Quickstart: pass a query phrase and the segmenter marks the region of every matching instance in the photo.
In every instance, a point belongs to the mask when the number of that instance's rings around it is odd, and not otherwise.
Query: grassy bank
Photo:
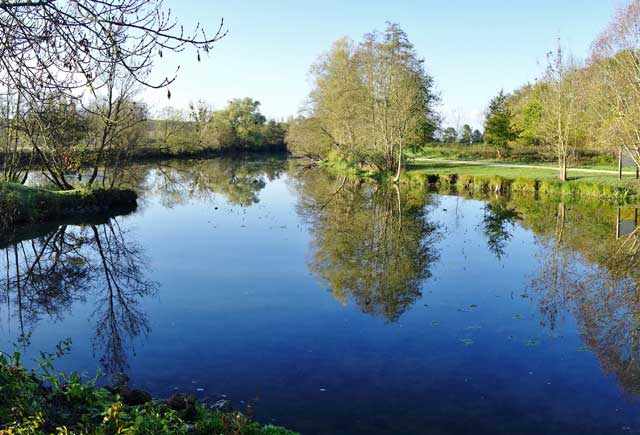
[[[20,363],[20,354],[8,355],[0,353],[0,434],[11,435],[43,435],[47,434],[66,435],[74,434],[97,435],[248,435],[296,435],[280,427],[259,425],[238,411],[213,409],[197,402],[193,396],[178,394],[166,400],[154,400],[145,391],[131,390],[123,386],[116,388],[101,388],[96,385],[96,379],[88,380],[76,374],[67,376],[54,370],[51,360],[63,352],[60,347],[57,354],[44,354],[36,370],[28,370]]]
[[[577,197],[617,199],[635,199],[640,191],[640,183],[634,179],[629,179],[618,180],[614,175],[582,173],[570,174],[569,181],[563,182],[558,180],[557,171],[553,169],[513,168],[427,162],[420,162],[411,164],[407,173],[410,179],[416,180],[421,178],[434,185],[445,186],[452,186],[459,190],[507,193],[512,191],[537,193],[545,195],[555,195]]]
[[[11,183],[0,183],[0,228],[5,228],[15,225],[23,224],[42,223],[82,216],[90,216],[115,211],[127,210],[131,211],[136,209],[137,195],[134,191],[127,189],[79,189],[68,191],[53,191]]]

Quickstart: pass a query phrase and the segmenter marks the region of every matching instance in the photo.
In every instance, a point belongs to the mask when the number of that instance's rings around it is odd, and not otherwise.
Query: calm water
[[[483,200],[428,193],[419,183],[397,189],[354,183],[278,160],[237,162],[214,160],[164,163],[139,167],[127,174],[142,194],[138,210],[130,215],[62,226],[32,228],[0,240],[0,347],[10,350],[16,342],[30,359],[69,336],[74,350],[56,364],[61,370],[128,374],[132,384],[165,398],[179,389],[213,402],[225,396],[263,422],[273,422],[307,434],[591,434],[640,433],[640,273],[637,266],[640,237],[634,231],[634,209],[537,201],[531,197]],[[30,336],[29,343],[18,343],[21,335]]]

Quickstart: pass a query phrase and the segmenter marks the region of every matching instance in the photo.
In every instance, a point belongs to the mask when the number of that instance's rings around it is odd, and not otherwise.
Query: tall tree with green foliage
[[[474,144],[478,144],[483,143],[484,139],[483,133],[477,129],[473,131],[472,136],[472,143]]]
[[[511,124],[512,120],[512,115],[507,105],[507,96],[502,89],[498,95],[491,100],[489,106],[487,116],[486,114],[484,139],[487,144],[495,147],[499,159],[501,156],[502,152],[508,149],[509,142],[516,138]]]
[[[535,84],[528,84],[514,91],[508,98],[508,106],[512,114],[512,126],[516,134],[516,141],[520,144],[526,146],[540,145],[539,126],[543,111],[543,107],[539,97],[543,87],[540,82]]]
[[[447,127],[442,133],[442,139],[443,143],[448,144],[454,144],[458,142],[458,133],[454,127]]]
[[[548,152],[556,157],[559,167],[561,180],[566,182],[568,161],[574,155],[577,145],[580,141],[581,129],[579,118],[584,111],[581,89],[581,73],[571,60],[566,61],[562,50],[559,46],[556,51],[548,54],[548,64],[543,80],[543,85],[540,94],[540,100],[542,104],[542,109],[538,131]]]
[[[461,144],[470,145],[474,142],[472,137],[473,133],[471,126],[467,124],[466,124],[464,125],[463,125],[461,134],[460,138],[460,142]]]
[[[375,32],[365,35],[363,42],[357,45],[347,39],[338,40],[329,52],[324,54],[312,68],[314,83],[307,115],[314,122],[297,122],[296,134],[288,136],[296,140],[295,148],[311,150],[313,146],[301,146],[299,140],[304,137],[314,138],[324,134],[334,145],[333,150],[352,164],[365,165],[384,171],[394,171],[396,181],[401,173],[404,152],[409,147],[419,145],[431,138],[439,121],[433,107],[438,98],[433,89],[433,81],[404,31],[396,24],[389,23],[384,32]],[[316,129],[316,133],[301,134],[302,127]],[[310,154],[329,154],[324,146],[322,152]]]

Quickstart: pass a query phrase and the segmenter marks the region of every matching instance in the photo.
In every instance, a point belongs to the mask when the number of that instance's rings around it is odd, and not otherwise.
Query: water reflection
[[[483,230],[487,239],[488,249],[500,260],[505,254],[505,248],[512,236],[512,231],[515,226],[516,221],[521,219],[519,212],[514,207],[510,206],[504,198],[494,198],[484,206]]]
[[[404,186],[351,182],[346,178],[332,178],[317,170],[307,170],[295,182],[299,200],[298,211],[309,224],[313,235],[313,244],[309,269],[325,285],[330,288],[335,298],[341,302],[353,300],[364,313],[383,316],[387,321],[396,321],[422,294],[423,281],[431,276],[430,266],[438,257],[433,246],[436,235],[436,226],[428,222],[427,203],[430,197],[423,189]]]
[[[612,433],[609,428],[640,424],[634,403],[621,400],[618,385],[628,394],[640,395],[640,236],[635,209],[610,205],[541,200],[528,196],[467,198],[431,194],[422,183],[403,185],[365,183],[276,159],[267,161],[221,159],[205,161],[171,161],[135,166],[124,175],[138,189],[148,209],[129,218],[60,225],[0,238],[2,298],[23,335],[61,320],[68,322],[79,314],[90,317],[92,348],[110,374],[129,370],[131,377],[160,396],[179,388],[207,397],[227,393],[231,399],[248,400],[260,389],[259,418],[271,418],[306,433],[420,433],[539,433],[540,424],[551,427],[548,433]],[[212,215],[211,205],[227,201],[223,211]],[[152,279],[162,281],[162,298],[151,298],[161,289]]]
[[[520,204],[525,224],[533,228],[544,248],[538,262],[538,272],[532,280],[531,288],[542,315],[543,324],[553,332],[564,313],[571,314],[577,323],[583,338],[585,347],[596,355],[605,371],[613,374],[626,392],[640,394],[640,268],[640,230],[636,228],[623,236],[619,230],[620,208],[574,204],[537,202],[536,206]]]
[[[29,336],[41,320],[61,320],[65,317],[73,315],[72,309],[75,302],[85,302],[90,298],[95,307],[90,319],[95,332],[93,338],[94,352],[98,354],[103,367],[109,373],[114,374],[125,371],[127,364],[127,354],[133,352],[135,339],[149,332],[148,321],[145,314],[139,308],[140,300],[156,293],[157,285],[145,276],[148,265],[142,249],[121,227],[117,218],[109,218],[105,223],[76,226],[62,225],[29,240],[17,240],[1,248],[2,273],[0,284],[6,302],[7,314],[17,321],[20,337]]]
[[[259,202],[259,192],[265,187],[267,183],[280,177],[286,168],[286,160],[279,158],[257,160],[250,160],[225,158],[209,160],[174,160],[151,165],[145,165],[131,168],[129,176],[129,183],[138,186],[138,190],[145,196],[158,196],[166,207],[173,207],[195,199],[203,200],[210,199],[217,195],[223,196],[230,205],[248,207]]]

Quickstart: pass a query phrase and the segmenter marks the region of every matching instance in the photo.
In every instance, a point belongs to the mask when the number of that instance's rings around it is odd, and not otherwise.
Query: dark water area
[[[162,161],[132,168],[126,175],[142,196],[134,214],[91,222],[33,228],[0,243],[0,349],[11,350],[16,343],[28,362],[70,336],[73,350],[55,364],[60,371],[103,372],[107,380],[123,371],[133,385],[162,398],[184,391],[212,403],[224,396],[262,422],[279,424],[308,435],[349,434],[640,434],[640,274],[639,267],[640,231],[636,231],[637,211],[632,207],[539,200],[532,197],[475,198],[432,193],[421,183],[396,187],[354,182],[280,159],[238,160]]]

